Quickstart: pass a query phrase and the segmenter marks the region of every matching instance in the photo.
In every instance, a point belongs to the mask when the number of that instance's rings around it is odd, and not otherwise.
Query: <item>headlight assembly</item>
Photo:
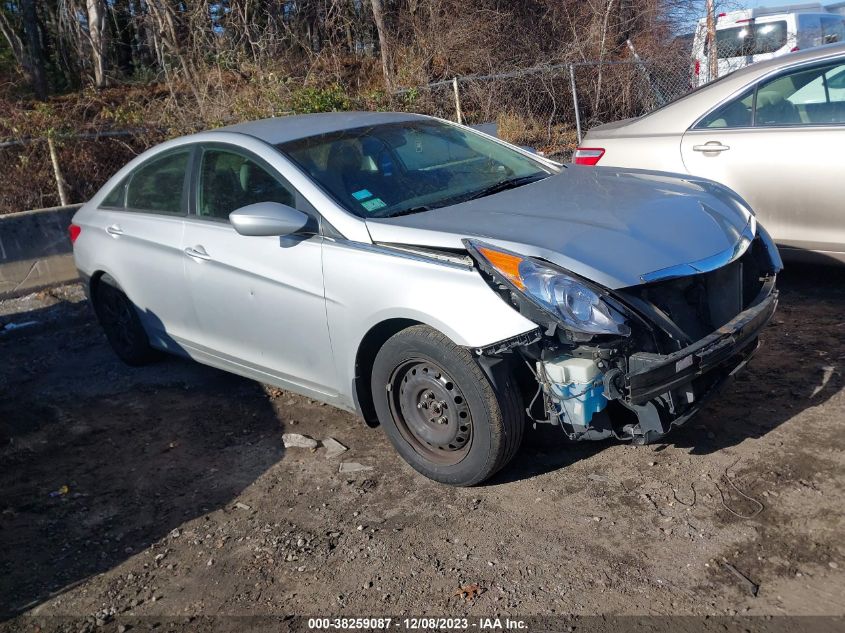
[[[552,317],[566,329],[583,334],[603,334],[629,336],[631,331],[623,316],[603,299],[601,295],[587,284],[573,276],[542,261],[526,257],[480,242],[465,239],[465,244],[477,260],[523,297]]]

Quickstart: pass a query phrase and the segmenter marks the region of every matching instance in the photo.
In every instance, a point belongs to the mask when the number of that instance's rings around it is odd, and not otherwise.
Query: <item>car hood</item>
[[[534,183],[475,200],[412,215],[366,221],[372,240],[378,243],[447,249],[463,249],[463,238],[477,238],[523,255],[541,258],[613,290],[640,284],[649,273],[730,253],[738,244],[752,215],[741,200],[727,188],[710,181],[639,170],[570,166],[558,174]]]

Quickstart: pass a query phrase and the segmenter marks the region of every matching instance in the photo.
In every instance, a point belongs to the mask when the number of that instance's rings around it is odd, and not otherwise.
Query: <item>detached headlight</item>
[[[600,294],[583,282],[543,262],[513,253],[479,242],[465,240],[466,244],[479,261],[504,280],[515,291],[552,316],[566,328],[575,332],[590,334],[605,334],[629,336],[631,331],[623,316],[603,299]]]

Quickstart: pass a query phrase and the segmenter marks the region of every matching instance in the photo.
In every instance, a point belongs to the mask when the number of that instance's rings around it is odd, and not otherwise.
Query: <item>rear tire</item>
[[[110,275],[104,274],[99,280],[92,294],[94,310],[112,348],[121,360],[131,366],[141,366],[152,362],[160,358],[160,353],[151,346],[134,305],[120,288],[117,283]]]
[[[378,352],[372,370],[372,395],[379,420],[395,449],[416,470],[434,481],[459,486],[470,486],[483,482],[505,466],[517,452],[524,434],[525,424],[520,395],[512,378],[504,380],[497,390],[469,351],[457,345],[443,334],[427,326],[419,325],[403,330],[391,337]]]

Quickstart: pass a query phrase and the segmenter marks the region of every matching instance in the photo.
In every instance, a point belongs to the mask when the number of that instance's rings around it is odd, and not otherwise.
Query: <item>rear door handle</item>
[[[111,225],[106,228],[107,233],[113,236],[118,236],[123,235],[124,231],[117,225]]]
[[[184,249],[185,254],[194,259],[206,261],[213,259],[211,257],[205,250],[201,245],[198,245],[194,247],[188,247]]]
[[[724,145],[718,142],[712,142],[702,145],[694,145],[693,150],[697,152],[712,152],[716,153],[725,151],[730,150],[730,146]]]

